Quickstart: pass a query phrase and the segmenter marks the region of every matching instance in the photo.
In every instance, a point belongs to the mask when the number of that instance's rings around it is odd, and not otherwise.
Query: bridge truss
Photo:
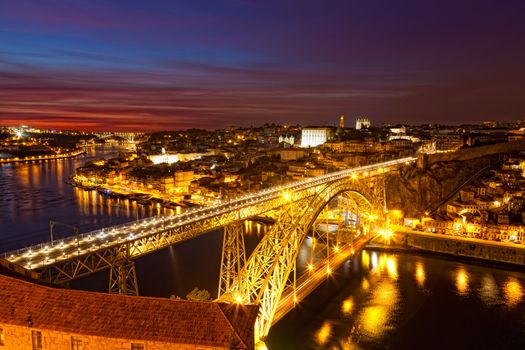
[[[260,308],[259,314],[256,324],[256,340],[263,340],[267,335],[274,320],[274,316],[278,308],[281,297],[291,273],[294,269],[299,249],[320,213],[330,200],[342,193],[349,195],[353,202],[370,218],[384,216],[385,212],[385,195],[383,173],[363,178],[351,176],[345,179],[335,181],[318,186],[313,196],[303,196],[296,199],[292,193],[287,199],[287,203],[280,208],[279,217],[269,232],[262,240],[250,257],[229,289],[220,296],[219,300],[235,302],[245,304],[258,304]],[[329,245],[327,241],[327,250]]]
[[[5,254],[5,259],[42,274],[42,278],[58,284],[65,284],[72,280],[106,269],[110,270],[110,292],[131,295],[138,295],[138,285],[133,261],[142,256],[220,228],[225,227],[223,253],[219,289],[219,300],[260,305],[259,317],[256,322],[256,340],[264,340],[273,322],[290,275],[294,271],[298,251],[319,214],[331,199],[343,193],[345,198],[371,218],[383,217],[386,209],[384,175],[414,161],[415,157],[410,157],[341,171],[253,193],[207,207],[191,209],[181,214],[146,219],[38,245]],[[277,213],[278,219],[246,261],[242,229],[242,221],[271,211]]]

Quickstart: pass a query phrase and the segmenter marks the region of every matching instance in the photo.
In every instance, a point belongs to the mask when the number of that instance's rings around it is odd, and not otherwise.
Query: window
[[[4,346],[5,344],[5,339],[4,332],[3,328],[0,327],[0,346]]]
[[[82,340],[78,338],[72,336],[71,339],[71,350],[82,350],[83,348]]]
[[[33,331],[35,330],[31,331],[32,338],[32,342],[33,350],[39,350],[43,349],[42,342],[42,332],[40,331]]]
[[[131,350],[145,350],[145,348],[144,344],[136,343],[131,343]]]

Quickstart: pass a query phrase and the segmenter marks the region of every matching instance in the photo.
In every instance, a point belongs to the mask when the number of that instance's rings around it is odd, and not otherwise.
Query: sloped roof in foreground
[[[211,302],[198,302],[160,298],[136,297],[54,288],[29,282],[16,278],[0,275],[0,323],[72,333],[124,339],[165,342],[179,344],[193,344],[229,348],[233,346],[239,349],[252,349],[254,345],[254,325],[258,310],[257,306],[250,305],[246,306]]]

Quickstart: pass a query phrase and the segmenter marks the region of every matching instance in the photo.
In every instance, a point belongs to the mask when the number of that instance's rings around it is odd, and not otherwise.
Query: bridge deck
[[[273,319],[273,325],[277,322],[289,312],[302,300],[326,280],[349,258],[354,254],[364,248],[370,240],[363,238],[355,241],[353,245],[349,244],[342,246],[340,251],[331,255],[329,259],[324,259],[313,265],[311,270],[306,272],[296,280],[295,294],[292,288],[288,288],[283,294],[281,298],[276,312]],[[330,271],[327,270],[329,267]]]
[[[182,213],[158,218],[148,218],[83,234],[4,253],[5,259],[33,270],[49,272],[55,276],[46,276],[58,283],[73,279],[111,267],[113,263],[125,256],[132,259],[197,236],[223,226],[259,215],[293,201],[314,195],[320,186],[356,175],[361,179],[381,175],[394,169],[398,166],[410,163],[416,160],[413,156],[380,163],[348,169],[247,194],[235,199],[219,202],[213,206],[193,208]]]

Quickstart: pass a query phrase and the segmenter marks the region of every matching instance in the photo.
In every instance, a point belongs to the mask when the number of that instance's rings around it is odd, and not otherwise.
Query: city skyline
[[[371,3],[335,2],[331,4],[287,2],[258,3],[249,1],[202,1],[185,4],[170,2],[127,2],[125,8],[114,0],[97,3],[38,1],[18,1],[0,4],[0,120],[6,125],[28,124],[43,128],[94,130],[157,130],[261,125],[265,122],[308,125],[333,124],[342,112],[349,122],[359,115],[368,116],[376,126],[385,123],[434,123],[449,124],[474,123],[486,120],[515,120],[524,118],[523,83],[525,75],[520,63],[525,59],[523,32],[525,26],[519,16],[524,5],[516,1],[495,4],[474,2],[435,1],[422,3],[415,1],[394,4],[384,1]]]

